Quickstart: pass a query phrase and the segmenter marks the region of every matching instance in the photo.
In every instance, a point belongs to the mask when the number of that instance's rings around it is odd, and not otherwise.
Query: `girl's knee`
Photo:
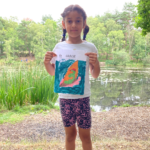
[[[91,142],[90,129],[85,129],[79,128],[79,135],[82,142],[86,143],[90,143]]]
[[[80,138],[82,142],[87,144],[91,143],[91,138],[89,137],[81,137],[80,135]]]
[[[66,138],[67,142],[71,142],[75,141],[77,133],[75,132],[76,133],[68,134],[67,133]]]

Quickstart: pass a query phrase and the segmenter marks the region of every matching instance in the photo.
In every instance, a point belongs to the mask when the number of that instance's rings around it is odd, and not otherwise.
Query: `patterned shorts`
[[[79,127],[85,129],[87,129],[91,127],[91,116],[90,101],[89,97],[85,97],[87,98],[73,99],[64,99],[60,98],[60,109],[63,122],[63,123],[65,127],[69,127],[75,124],[77,119],[78,128]]]

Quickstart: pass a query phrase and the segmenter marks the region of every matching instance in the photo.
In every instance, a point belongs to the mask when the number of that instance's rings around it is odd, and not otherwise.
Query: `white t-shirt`
[[[61,42],[57,44],[56,45],[53,50],[54,54],[57,49],[61,49],[63,52],[63,49],[67,50],[65,49],[71,50],[69,49],[73,50],[77,50],[75,49],[79,50],[87,52],[85,53],[93,52],[98,54],[97,48],[96,48],[94,44],[86,41],[81,42],[83,43],[77,44],[69,44],[65,41]],[[86,65],[85,83],[84,90],[84,95],[79,95],[67,94],[59,93],[59,98],[70,99],[76,99],[80,98],[89,97],[91,94],[90,88],[89,77],[89,58],[87,58]],[[51,61],[52,64],[55,64],[56,60],[54,56],[53,59]]]

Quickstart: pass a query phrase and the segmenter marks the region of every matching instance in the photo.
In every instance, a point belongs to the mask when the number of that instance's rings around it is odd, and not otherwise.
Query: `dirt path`
[[[148,107],[129,107],[125,108],[116,108],[111,110],[107,112],[92,112],[92,127],[91,132],[92,138],[100,139],[105,138],[115,138],[128,140],[132,141],[141,140],[149,140],[150,138],[150,108]],[[45,140],[49,141],[53,139],[58,139],[62,141],[64,141],[65,134],[61,118],[60,112],[56,110],[51,110],[51,112],[46,115],[42,114],[31,115],[25,118],[25,120],[19,123],[13,124],[4,124],[0,125],[0,141],[4,141],[19,142],[24,140],[31,141],[38,141],[42,139]]]

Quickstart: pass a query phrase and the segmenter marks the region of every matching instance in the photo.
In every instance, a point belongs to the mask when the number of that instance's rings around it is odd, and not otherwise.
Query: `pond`
[[[98,78],[96,79],[90,77],[91,90],[91,94],[90,103],[92,108],[97,112],[105,110],[107,111],[111,109],[115,105],[120,106],[126,103],[130,104],[131,105],[146,104],[150,104],[150,68],[142,68],[114,67],[101,67],[101,72]],[[6,70],[10,72],[18,69],[18,68],[7,67],[3,67]],[[0,67],[0,73],[2,68],[2,67]],[[58,105],[58,102],[55,104]],[[2,75],[1,73],[0,76]]]
[[[114,105],[119,106],[124,104],[127,103],[131,105],[146,104],[150,104],[150,68],[126,68],[111,68],[107,67],[105,68],[101,68],[101,73],[97,79],[96,80],[91,77],[90,81],[91,87],[91,99],[90,103],[93,109],[98,112],[104,110],[109,111]]]

